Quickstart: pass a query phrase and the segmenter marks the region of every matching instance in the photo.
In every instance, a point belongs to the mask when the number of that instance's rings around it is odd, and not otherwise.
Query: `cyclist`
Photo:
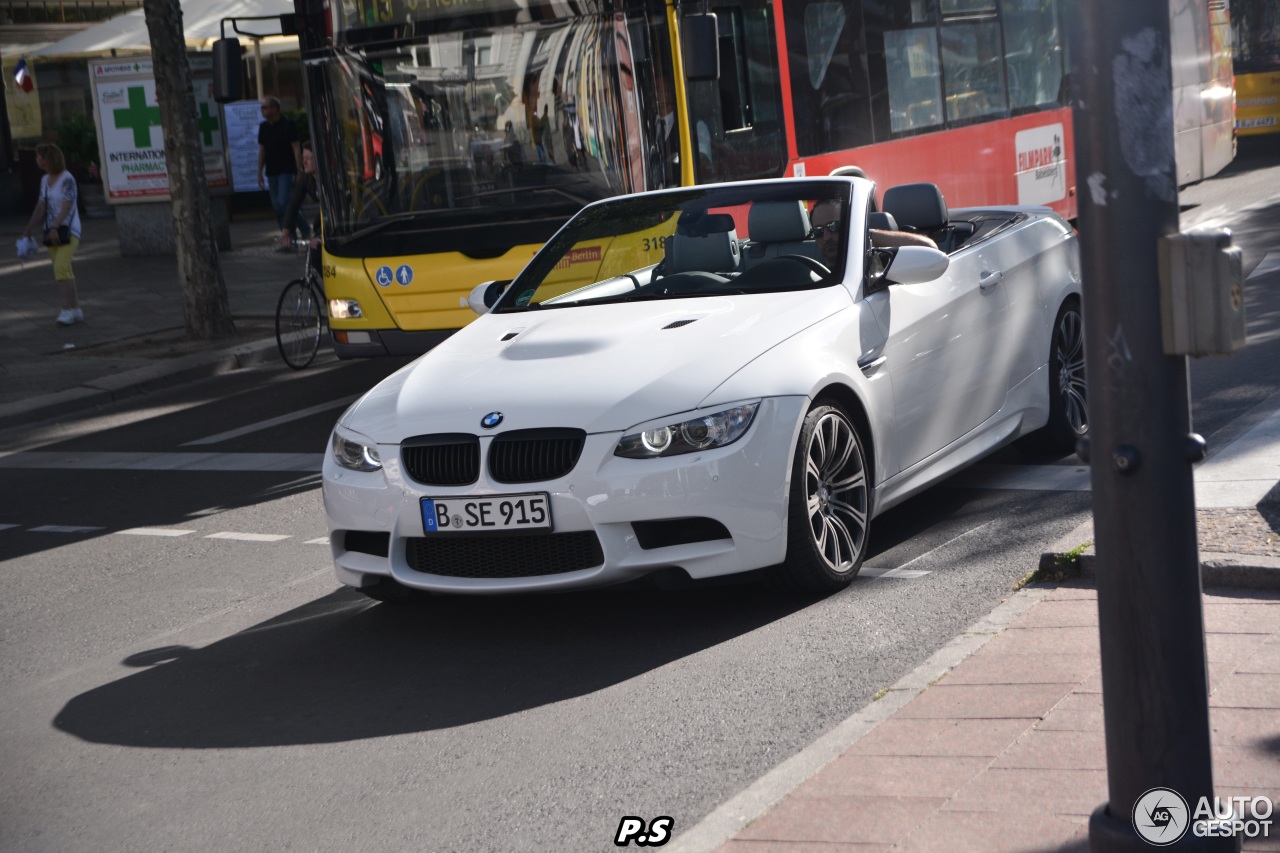
[[[281,248],[290,248],[302,205],[309,199],[318,204],[319,200],[315,157],[309,140],[302,144],[302,155],[303,171],[285,208],[280,236]],[[310,258],[311,264],[316,273],[320,273],[320,225],[318,215],[310,232],[309,244],[311,249]]]

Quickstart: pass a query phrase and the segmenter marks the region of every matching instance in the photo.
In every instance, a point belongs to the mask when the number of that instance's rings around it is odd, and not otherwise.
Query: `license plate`
[[[534,493],[488,497],[426,498],[420,499],[424,530],[428,533],[476,532],[547,529],[552,527],[548,494]]]

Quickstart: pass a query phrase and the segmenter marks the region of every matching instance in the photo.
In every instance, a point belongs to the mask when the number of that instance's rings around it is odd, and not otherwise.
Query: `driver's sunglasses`
[[[813,225],[811,228],[811,234],[815,239],[819,239],[823,237],[824,233],[833,236],[837,236],[841,225],[839,219],[823,225]]]

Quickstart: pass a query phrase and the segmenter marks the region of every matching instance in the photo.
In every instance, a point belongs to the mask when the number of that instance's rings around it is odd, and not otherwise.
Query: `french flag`
[[[34,84],[31,74],[29,73],[25,58],[20,58],[15,68],[14,77],[17,86],[24,92],[31,92]]]

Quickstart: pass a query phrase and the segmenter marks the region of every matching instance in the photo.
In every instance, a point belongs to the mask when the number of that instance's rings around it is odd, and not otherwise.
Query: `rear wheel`
[[[1083,320],[1079,298],[1072,296],[1063,303],[1054,321],[1049,357],[1049,418],[1045,427],[1028,437],[1027,449],[1059,454],[1066,454],[1074,451],[1078,440],[1088,434],[1087,386],[1085,376]]]
[[[276,315],[276,334],[279,350],[283,359],[291,368],[300,369],[307,367],[314,359],[319,347],[323,322],[323,300],[315,288],[305,279],[295,279],[286,285],[279,298]]]
[[[820,401],[806,416],[795,453],[788,507],[788,541],[785,561],[771,570],[775,580],[787,588],[816,593],[830,593],[846,587],[856,577],[865,556],[868,542],[870,493],[863,440],[852,420],[838,404]]]

